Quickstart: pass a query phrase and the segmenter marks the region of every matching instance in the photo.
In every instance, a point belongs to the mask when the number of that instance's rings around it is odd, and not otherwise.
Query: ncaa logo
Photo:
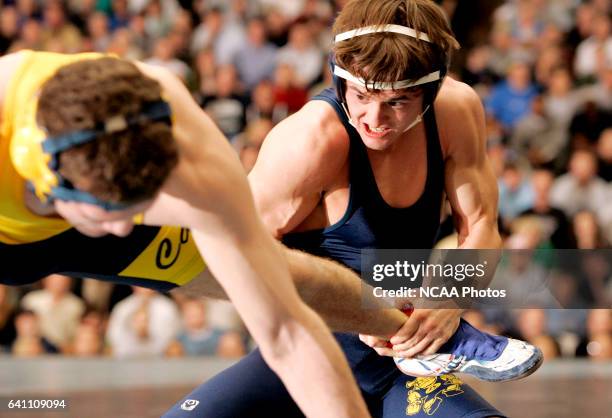
[[[181,404],[181,409],[187,411],[191,411],[195,409],[200,402],[198,400],[188,399]]]

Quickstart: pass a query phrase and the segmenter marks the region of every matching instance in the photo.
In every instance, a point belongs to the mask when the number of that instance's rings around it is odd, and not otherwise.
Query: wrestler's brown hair
[[[432,72],[445,67],[453,49],[459,49],[459,44],[455,39],[442,9],[431,0],[351,0],[344,7],[335,22],[333,29],[334,36],[347,31],[364,27],[391,24],[406,26],[427,35],[432,43],[424,41],[406,35],[387,32],[375,33],[351,38],[334,45],[335,60],[340,67],[369,82],[393,82],[403,80],[416,80]]]
[[[132,202],[148,199],[156,193],[178,162],[177,147],[172,135],[171,126],[163,121],[152,122],[145,119],[123,130],[108,134],[102,134],[92,141],[64,151],[59,156],[59,173],[81,190],[88,192],[98,198],[110,202]],[[144,104],[161,100],[161,86],[157,81],[145,76],[133,63],[115,58],[105,57],[97,59],[80,61],[61,67],[42,87],[39,98],[37,116],[38,123],[52,136],[75,131],[95,128],[113,116],[123,115],[127,118],[140,113]]]

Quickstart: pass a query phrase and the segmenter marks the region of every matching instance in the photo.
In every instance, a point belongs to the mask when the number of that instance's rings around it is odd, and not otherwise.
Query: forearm
[[[315,418],[324,417],[334,418],[338,417],[353,418],[369,417],[365,403],[355,383],[347,362],[339,347],[319,317],[304,304],[299,303],[294,311],[290,320],[286,321],[273,345],[262,345],[261,348],[264,359],[283,381],[289,392],[306,416]]]
[[[367,286],[356,273],[336,262],[318,257],[299,251],[282,247],[288,262],[291,275],[301,297],[306,303],[321,315],[331,329],[338,331],[353,332],[384,337],[392,336],[399,330],[406,320],[406,316],[397,309],[390,309],[388,305],[383,305],[380,299],[374,298],[371,291],[363,291],[363,286]]]

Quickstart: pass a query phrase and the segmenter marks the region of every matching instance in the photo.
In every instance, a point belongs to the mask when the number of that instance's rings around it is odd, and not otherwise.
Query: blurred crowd
[[[604,260],[589,279],[580,283],[582,296],[598,300],[597,307],[609,306],[612,299],[612,261],[608,250],[612,241],[612,7],[609,0],[440,0],[463,47],[453,59],[450,75],[472,86],[481,97],[486,110],[486,138],[488,154],[499,185],[500,226],[507,249],[558,249],[603,250]],[[333,18],[346,1],[340,0],[0,0],[0,55],[24,49],[64,52],[100,51],[165,67],[182,79],[195,98],[234,145],[247,171],[253,166],[263,140],[275,124],[304,105],[313,94],[330,85],[328,62]],[[68,278],[54,274],[33,288],[9,289],[0,286],[0,346],[18,356],[60,352],[69,355],[111,355],[120,357],[205,354],[240,356],[249,349],[249,340],[232,307],[222,302],[196,300],[177,300],[149,291],[87,280],[72,283]],[[538,309],[522,309],[496,316],[489,312],[469,312],[470,320],[484,328],[528,339],[545,348],[548,357],[580,355],[612,359],[612,322],[610,309],[587,309],[587,304],[564,310]],[[449,217],[441,230],[451,234],[453,220]]]

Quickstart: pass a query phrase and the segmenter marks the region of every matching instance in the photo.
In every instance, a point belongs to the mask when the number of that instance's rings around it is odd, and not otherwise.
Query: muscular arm
[[[280,123],[266,138],[256,164],[249,176],[256,204],[268,230],[278,238],[296,228],[314,210],[328,187],[337,177],[344,166],[348,155],[348,139],[332,108],[324,102],[311,102],[299,112]],[[303,300],[320,313],[334,330],[358,332],[388,337],[392,335],[402,326],[406,318],[400,311],[392,309],[363,309],[361,281],[355,273],[337,263],[296,251],[285,249],[293,279]],[[380,303],[373,300],[367,302]]]
[[[449,200],[458,235],[459,249],[497,249],[502,246],[497,226],[498,193],[496,180],[486,154],[485,120],[483,107],[476,93],[467,86],[458,83],[456,95],[460,96],[459,105],[453,110],[448,106],[443,106],[439,114],[441,119],[450,121],[441,128],[442,141],[446,150],[445,190]]]
[[[306,415],[316,417],[368,417],[367,410],[340,350],[321,320],[300,300],[290,279],[286,261],[256,215],[254,204],[241,165],[222,135],[192,101],[178,81],[156,73],[166,91],[172,93],[170,100],[173,109],[181,109],[175,115],[175,134],[180,147],[181,161],[153,205],[144,217],[147,224],[178,224],[191,228],[194,239],[210,270],[234,304],[261,349],[262,354],[272,369],[277,372],[291,394]]]
[[[458,234],[459,249],[500,249],[501,241],[497,226],[497,207],[498,195],[496,181],[486,155],[485,121],[483,108],[479,98],[471,87],[448,78],[436,102],[436,115],[445,161],[445,191],[451,205],[454,221]],[[433,354],[455,332],[463,310],[458,307],[464,305],[464,301],[460,304],[456,301],[423,301],[415,300],[416,309],[402,330],[414,334],[407,340],[401,333],[390,340],[401,356],[410,357],[420,354]],[[490,281],[500,255],[495,250],[478,253],[479,257],[486,257]],[[483,286],[487,284],[487,280],[479,280],[479,285]],[[423,286],[433,285],[425,281]]]

